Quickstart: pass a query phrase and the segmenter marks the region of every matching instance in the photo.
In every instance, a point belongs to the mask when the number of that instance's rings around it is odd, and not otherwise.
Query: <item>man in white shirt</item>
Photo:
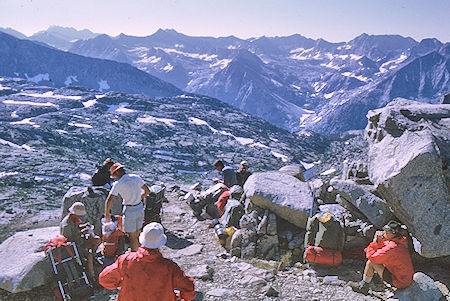
[[[127,174],[124,169],[125,166],[119,163],[115,163],[110,167],[111,176],[117,180],[113,184],[105,203],[105,221],[110,222],[110,211],[112,199],[119,194],[120,194],[123,200],[123,214],[122,221],[124,232],[126,232],[129,238],[131,250],[134,252],[139,248],[139,243],[138,238],[143,224],[144,212],[143,200],[150,192],[148,187],[141,178],[141,177],[135,174]]]

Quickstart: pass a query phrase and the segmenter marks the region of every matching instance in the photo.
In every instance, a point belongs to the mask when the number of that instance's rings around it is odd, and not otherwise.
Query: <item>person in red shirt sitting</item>
[[[140,246],[137,251],[121,255],[113,264],[106,267],[99,275],[99,283],[104,287],[108,289],[116,289],[120,287],[118,301],[174,301],[178,297],[182,300],[189,301],[195,298],[194,280],[190,277],[186,276],[183,270],[175,263],[171,260],[163,257],[158,249],[166,243],[167,239],[161,224],[153,222],[145,226],[139,237]],[[176,295],[174,291],[176,287],[179,291],[179,296]]]
[[[367,260],[365,267],[364,273],[362,281],[352,287],[353,290],[360,293],[367,294],[369,289],[369,285],[375,272],[385,281],[398,288],[406,288],[412,283],[414,271],[410,255],[408,251],[406,237],[402,236],[403,229],[401,224],[395,221],[391,221],[383,227],[383,231],[377,231],[374,237],[374,241],[370,243],[365,250]]]

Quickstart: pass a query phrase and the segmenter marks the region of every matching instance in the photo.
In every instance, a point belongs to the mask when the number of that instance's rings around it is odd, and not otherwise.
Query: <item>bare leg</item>
[[[93,255],[87,250],[86,251],[87,267],[87,269],[90,275],[93,275],[94,273],[93,259]]]
[[[385,268],[384,265],[376,264],[368,260],[366,263],[364,273],[365,276],[371,278],[373,277],[375,270],[381,279]]]
[[[364,271],[363,280],[362,280],[358,283],[351,285],[353,290],[353,291],[367,295],[369,290],[369,284],[372,280],[375,270],[379,276],[382,277],[383,273],[385,267],[382,265],[373,263],[369,259],[366,263]]]
[[[90,235],[88,239],[86,241],[86,245],[88,249],[90,249],[95,253],[98,247],[101,242],[101,241],[100,237],[95,235],[95,236]]]
[[[134,252],[137,251],[139,247],[139,243],[138,239],[140,232],[140,230],[135,231],[137,232],[127,232],[128,237],[129,236],[131,252],[132,251]]]

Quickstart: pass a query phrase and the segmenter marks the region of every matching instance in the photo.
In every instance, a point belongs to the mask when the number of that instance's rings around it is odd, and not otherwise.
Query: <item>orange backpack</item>
[[[102,237],[103,243],[102,253],[105,257],[110,258],[114,258],[116,255],[117,248],[119,237],[123,236],[125,234],[122,229],[122,216],[114,216],[117,220],[117,227],[115,231],[108,236],[103,235]]]
[[[58,236],[56,237],[51,239],[44,247],[43,251],[45,252],[49,249],[52,249],[52,252],[54,257],[58,262],[59,264],[61,261],[61,247],[65,247],[68,254],[73,258],[74,258],[74,254],[72,250],[67,244],[68,242],[66,237],[62,236]],[[54,252],[56,249],[56,255]]]

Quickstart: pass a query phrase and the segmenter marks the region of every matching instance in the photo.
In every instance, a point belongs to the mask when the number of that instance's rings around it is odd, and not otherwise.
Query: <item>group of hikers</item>
[[[113,183],[105,202],[105,210],[102,222],[103,238],[95,235],[90,223],[82,224],[81,219],[86,213],[85,205],[80,202],[73,203],[68,214],[60,223],[60,233],[69,241],[76,243],[81,253],[86,259],[86,268],[91,279],[107,289],[120,289],[119,300],[191,300],[195,298],[194,280],[190,277],[173,261],[163,257],[159,249],[168,241],[161,223],[151,222],[143,227],[144,213],[144,200],[151,191],[139,175],[126,173],[125,166],[108,158],[98,170],[92,179],[94,185],[102,185]],[[403,288],[412,284],[414,271],[401,223],[391,221],[375,234],[374,239],[365,250],[367,260],[362,281],[352,285],[353,290],[366,295],[375,273],[383,280],[398,288]],[[249,166],[246,161],[242,161],[237,171],[218,160],[212,165],[223,176],[213,180],[217,183],[222,183],[229,188],[237,185],[242,186],[250,175]],[[100,243],[102,252],[106,259],[104,268],[97,278],[94,272],[94,257]],[[117,195],[122,196],[123,216],[112,216],[110,212],[112,200]],[[127,253],[123,250],[116,252],[118,238],[122,235],[127,237],[131,251]],[[216,205],[222,215],[226,200],[219,200]],[[114,252],[108,252],[108,247],[113,247]],[[117,258],[116,254],[124,253]]]

